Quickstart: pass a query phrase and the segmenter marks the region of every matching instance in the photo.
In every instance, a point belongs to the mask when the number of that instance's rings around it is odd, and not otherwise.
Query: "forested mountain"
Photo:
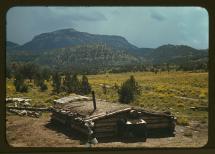
[[[195,60],[205,58],[207,58],[208,52],[207,54],[207,50],[198,50],[188,46],[182,45],[175,45],[167,44],[169,45],[164,45],[152,50],[153,51],[146,55],[145,55],[152,63],[156,64],[165,63],[169,63],[182,64],[190,60]]]
[[[120,36],[108,35],[99,35],[91,34],[84,32],[80,32],[75,30],[71,28],[72,29],[66,29],[58,30],[53,32],[45,33],[35,36],[31,41],[26,43],[23,45],[18,47],[17,50],[28,50],[33,51],[44,50],[48,50],[60,48],[71,47],[79,45],[92,44],[105,44],[115,49],[133,50],[137,49],[137,47],[131,44],[124,38]]]
[[[73,29],[64,29],[48,33],[44,33],[36,36],[29,42],[28,42],[23,45],[19,45],[11,42],[7,42],[7,65],[16,62],[30,62],[50,67],[51,68],[59,70],[85,70],[83,71],[95,70],[104,71],[132,65],[132,67],[142,65],[158,65],[167,64],[189,66],[191,69],[194,65],[197,67],[202,65],[206,66],[208,59],[208,50],[200,50],[184,45],[170,45],[172,44],[163,45],[157,48],[139,48],[131,44],[124,38],[120,36],[99,35],[91,34],[83,32],[79,32]]]

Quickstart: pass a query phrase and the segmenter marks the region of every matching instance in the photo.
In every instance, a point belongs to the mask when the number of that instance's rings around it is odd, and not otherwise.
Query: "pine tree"
[[[63,82],[64,90],[69,93],[72,92],[71,83],[72,82],[71,79],[71,74],[70,73],[66,73],[65,78]]]
[[[70,85],[71,89],[70,88],[71,92],[79,94],[81,91],[81,85],[79,80],[78,79],[76,74],[74,74],[71,79]]]
[[[53,84],[53,88],[55,88],[52,90],[58,93],[60,92],[61,86],[61,75],[60,77],[59,73],[55,72],[57,73],[54,73],[52,76]]]
[[[28,92],[28,88],[27,84],[24,83],[24,79],[22,75],[21,74],[17,72],[15,75],[14,85],[17,92]]]
[[[44,91],[48,89],[47,85],[44,83],[44,80],[40,82],[39,86],[41,91]]]
[[[91,91],[91,87],[88,81],[88,78],[84,75],[82,76],[81,87],[81,93],[85,95],[89,94]]]
[[[140,87],[133,76],[131,76],[130,79],[127,80],[123,83],[118,92],[119,96],[119,102],[128,104],[129,103],[135,100],[136,95],[139,95],[141,91]]]

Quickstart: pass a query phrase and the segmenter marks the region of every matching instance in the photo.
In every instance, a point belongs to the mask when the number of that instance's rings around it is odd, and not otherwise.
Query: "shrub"
[[[135,80],[133,76],[131,76],[130,79],[126,80],[119,89],[118,93],[119,95],[119,100],[121,103],[125,103],[127,104],[133,101],[134,101],[135,97],[140,94],[141,90],[140,91],[140,86],[138,84]]]
[[[61,84],[61,77],[59,73],[55,73],[52,75],[53,85],[52,83],[53,87],[53,91],[57,92],[58,94],[60,92]]]
[[[43,91],[47,90],[48,88],[46,84],[43,82],[45,81],[41,82],[39,86],[40,86],[40,90]]]
[[[17,92],[28,92],[28,85],[24,83],[24,80],[21,74],[17,73],[15,76],[14,85]]]
[[[189,124],[189,122],[188,118],[184,117],[178,117],[177,122],[178,125],[188,126]]]

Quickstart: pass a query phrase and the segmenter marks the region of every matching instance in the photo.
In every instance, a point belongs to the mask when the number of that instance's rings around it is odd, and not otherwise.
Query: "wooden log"
[[[115,132],[117,128],[115,127],[111,127],[107,128],[96,128],[95,127],[94,132],[98,132],[96,133],[101,132]]]
[[[7,109],[11,109],[22,110],[37,111],[49,111],[52,109],[48,108],[42,108],[28,107],[19,107],[11,106],[7,106]]]
[[[66,122],[66,120],[61,118],[57,116],[52,115],[52,120],[59,122],[62,124],[65,124]]]
[[[162,123],[169,123],[172,122],[168,119],[157,119],[159,120],[155,119],[147,120],[143,119],[145,120],[147,124],[151,124]]]
[[[109,132],[103,132],[105,133],[102,132],[100,133],[95,133],[95,137],[98,138],[112,137],[116,136],[116,133],[115,132],[111,132],[107,133]]]
[[[103,118],[105,118],[112,115],[123,112],[129,111],[132,109],[130,108],[126,108],[124,109],[119,110],[112,112],[108,113],[104,115],[99,116],[97,117],[91,118],[85,121],[90,121],[97,120]]]
[[[105,126],[98,126],[100,127],[96,126],[95,125],[94,129],[113,129],[114,127],[114,130],[117,126],[118,125],[113,125],[111,126],[107,125]]]
[[[137,111],[138,111],[139,115],[143,116],[146,115],[151,115],[154,116],[152,115],[157,116],[169,117],[172,115],[165,113],[167,112],[152,112],[141,109],[136,108],[132,108]]]
[[[95,127],[101,127],[112,126],[116,126],[118,124],[116,122],[113,122],[109,123],[95,123]]]
[[[99,114],[90,116],[85,118],[85,120],[88,120],[96,117],[103,116],[107,113],[101,113]]]
[[[109,117],[105,119],[103,119],[95,120],[95,123],[110,123],[108,122],[112,123],[110,122],[116,122],[118,119],[116,116],[114,117]]]
[[[148,116],[140,116],[139,118],[146,120],[159,120],[168,119],[172,119],[169,117],[162,117]]]
[[[159,123],[155,124],[147,124],[147,129],[151,129],[154,128],[152,129],[157,128],[169,128],[171,125],[168,123]]]
[[[84,127],[79,126],[74,124],[70,124],[70,128],[80,132],[86,135],[90,134],[89,133],[88,129]]]

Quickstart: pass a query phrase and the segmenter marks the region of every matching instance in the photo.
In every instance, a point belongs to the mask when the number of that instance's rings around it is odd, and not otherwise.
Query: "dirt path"
[[[46,112],[42,117],[38,118],[22,117],[14,115],[7,115],[7,139],[8,143],[12,146],[19,147],[86,147],[85,142],[82,137],[80,142],[80,137],[72,133],[72,135],[65,130],[63,130],[61,126],[55,126],[49,123],[50,118],[50,114]],[[204,146],[207,142],[207,125],[200,124],[197,122],[192,122],[189,127],[180,126],[176,126],[176,137],[160,138],[147,138],[147,142],[135,142],[131,143],[115,142],[100,143],[92,147],[199,147]]]

